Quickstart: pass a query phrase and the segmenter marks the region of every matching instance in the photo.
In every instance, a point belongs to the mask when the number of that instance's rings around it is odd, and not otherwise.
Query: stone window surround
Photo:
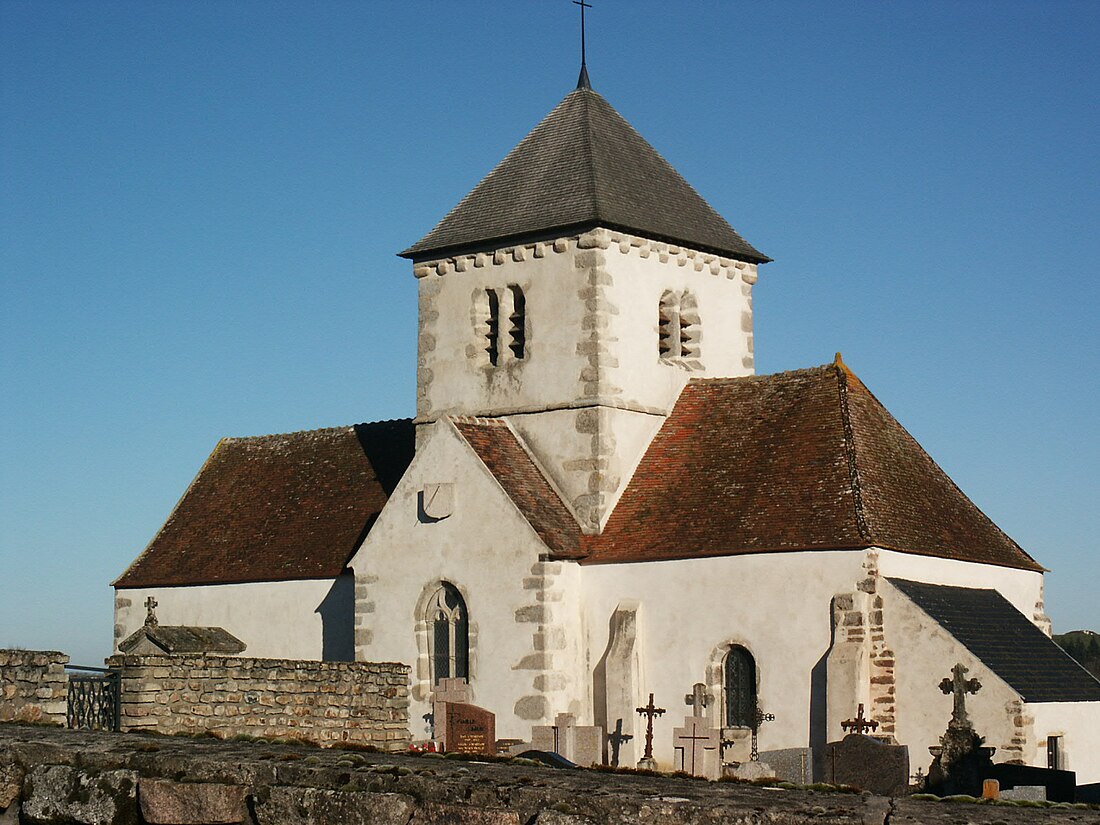
[[[724,730],[737,731],[747,731],[752,728],[741,726],[730,726],[726,724],[725,716],[726,698],[725,675],[725,662],[731,648],[742,648],[752,657],[755,668],[755,687],[758,706],[762,692],[762,672],[758,658],[747,640],[736,637],[731,637],[712,648],[708,661],[705,682],[710,698],[707,710],[712,723]]]
[[[432,671],[430,638],[434,628],[429,609],[432,599],[444,585],[450,585],[458,592],[467,608],[468,642],[468,672],[466,678],[471,687],[475,684],[478,671],[478,623],[472,618],[476,614],[470,610],[471,598],[467,588],[453,579],[442,579],[436,578],[425,584],[415,607],[415,619],[414,632],[417,650],[417,660],[413,671],[410,675],[410,685],[413,699],[417,701],[429,701],[434,688]]]
[[[658,358],[661,364],[673,364],[689,369],[698,369],[703,366],[700,362],[701,320],[699,316],[697,300],[689,288],[679,291],[666,289],[659,298],[657,331],[658,341]]]
[[[498,367],[508,362],[525,360],[527,353],[526,301],[523,289],[519,284],[508,284],[502,288],[480,288],[475,290],[473,298],[473,312],[474,332],[478,345],[475,351],[479,353],[483,366]]]

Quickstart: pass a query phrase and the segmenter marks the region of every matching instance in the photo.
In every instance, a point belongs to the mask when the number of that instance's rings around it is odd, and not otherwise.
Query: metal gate
[[[69,665],[65,669],[72,671],[69,675],[67,703],[67,727],[71,729],[83,729],[120,731],[120,696],[121,680],[119,671],[107,669]]]

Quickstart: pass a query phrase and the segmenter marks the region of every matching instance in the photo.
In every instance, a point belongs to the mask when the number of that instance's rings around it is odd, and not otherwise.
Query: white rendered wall
[[[601,405],[665,413],[688,377],[730,377],[752,374],[751,286],[756,280],[756,266],[604,230],[595,230],[584,235],[419,264],[420,321],[417,421],[435,420],[442,415],[496,415],[567,407]],[[522,287],[526,300],[526,358],[514,360],[502,344],[500,365],[490,367],[481,351],[484,344],[475,331],[475,302],[480,289],[503,289],[512,284]],[[661,295],[666,290],[691,290],[697,301],[701,325],[701,351],[697,363],[677,365],[659,362],[657,342],[658,310]]]
[[[352,654],[353,606],[351,576],[344,576],[336,580],[330,579],[173,587],[116,589],[115,646],[143,625],[146,617],[145,601],[150,595],[157,601],[156,614],[160,625],[220,626],[247,645],[242,655],[253,657],[319,660],[325,658],[326,638],[328,642],[328,658],[350,659]]]
[[[885,582],[879,582],[879,592],[884,598],[884,622],[887,644],[895,653],[896,736],[899,742],[908,746],[912,771],[922,767],[925,773],[933,760],[928,748],[938,744],[952,715],[953,697],[940,691],[939,685],[943,678],[951,678],[954,665],[961,662],[968,669],[967,678],[977,678],[983,686],[977,694],[967,696],[967,711],[977,733],[986,738],[986,745],[998,748],[993,757],[996,763],[1020,756],[1033,765],[1035,744],[1032,731],[1022,730],[1028,741],[1021,754],[1015,753],[1012,740],[1018,729],[1013,723],[1020,696],[966,648],[897,589]]]
[[[1028,704],[1027,709],[1034,720],[1033,727],[1036,743],[1035,752],[1028,764],[1040,767],[1047,767],[1045,742],[1048,736],[1062,736],[1063,769],[1076,771],[1076,783],[1080,785],[1100,782],[1100,701],[1093,702]]]
[[[852,591],[862,572],[863,551],[827,551],[752,555],[633,564],[583,566],[584,620],[591,664],[598,662],[608,645],[608,621],[621,600],[638,600],[644,610],[645,680],[639,705],[653,692],[656,703],[668,711],[654,723],[654,755],[663,770],[673,767],[673,728],[681,726],[689,710],[683,701],[695,682],[712,683],[728,645],[743,644],[753,655],[757,662],[759,699],[764,711],[776,714],[776,720],[760,726],[760,750],[807,746],[810,738],[811,673],[831,648],[831,600],[836,593]],[[719,724],[723,700],[711,686],[716,699],[708,709],[713,723]]]
[[[1029,619],[1035,622],[1035,614],[1042,611],[1043,589],[1043,573],[1005,567],[902,553],[886,550],[878,550],[878,570],[882,576],[961,587],[995,589]]]
[[[430,712],[430,669],[425,638],[416,632],[423,604],[442,580],[459,589],[468,607],[471,640],[471,701],[496,713],[497,737],[530,739],[532,725],[549,724],[562,705],[559,696],[576,697],[577,689],[571,680],[580,669],[579,633],[566,633],[552,620],[578,593],[565,564],[539,561],[546,548],[449,420],[430,426],[411,464],[351,564],[356,576],[356,653],[359,660],[404,662],[412,666],[410,718],[414,740],[428,737],[423,715]],[[454,504],[452,514],[434,522],[420,515],[419,492],[430,484],[454,484]]]

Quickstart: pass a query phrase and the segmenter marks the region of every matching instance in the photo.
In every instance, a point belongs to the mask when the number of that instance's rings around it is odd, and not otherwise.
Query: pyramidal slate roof
[[[122,588],[333,578],[342,573],[413,457],[414,427],[409,419],[293,433],[221,440],[150,545],[113,584]]]
[[[1100,682],[1033,624],[996,590],[947,586],[890,578],[888,580],[1011,687],[1027,702],[1063,702],[1100,701]]]
[[[846,366],[839,361],[830,365],[773,375],[691,380],[648,448],[600,535],[582,535],[574,520],[566,531],[557,505],[546,501],[555,494],[521,446],[495,443],[517,439],[508,427],[468,423],[459,430],[558,558],[577,558],[583,563],[624,563],[790,551],[859,549],[873,546],[908,553],[1038,571],[1044,570],[969,499]]]
[[[771,260],[745,241],[637,131],[599,94],[582,84],[568,96],[423,239],[399,254],[417,260],[481,248],[490,248],[521,239],[582,231],[598,226],[627,232],[759,264]]]

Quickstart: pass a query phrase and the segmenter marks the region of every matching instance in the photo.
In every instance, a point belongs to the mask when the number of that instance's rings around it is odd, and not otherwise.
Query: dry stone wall
[[[222,738],[244,735],[258,737],[299,739],[323,745],[346,742],[370,745],[389,752],[408,749],[409,666],[395,663],[329,662],[206,656],[144,656],[120,655],[109,658],[108,666],[122,672],[121,721],[123,731],[145,730],[169,734],[210,732]]]
[[[11,724],[0,726],[0,823],[45,825],[231,825],[544,825],[804,825],[1094,825],[1100,821],[1100,808],[1081,806],[1050,808],[930,801],[836,792],[819,788],[766,788],[745,784],[670,777],[615,774],[592,770],[557,770],[524,761],[484,765],[440,757],[417,757],[255,742],[231,742],[54,729]]]
[[[17,721],[50,723],[64,725],[66,718],[68,679],[64,669],[70,658],[59,651],[35,651],[3,649],[0,653],[0,722]]]

